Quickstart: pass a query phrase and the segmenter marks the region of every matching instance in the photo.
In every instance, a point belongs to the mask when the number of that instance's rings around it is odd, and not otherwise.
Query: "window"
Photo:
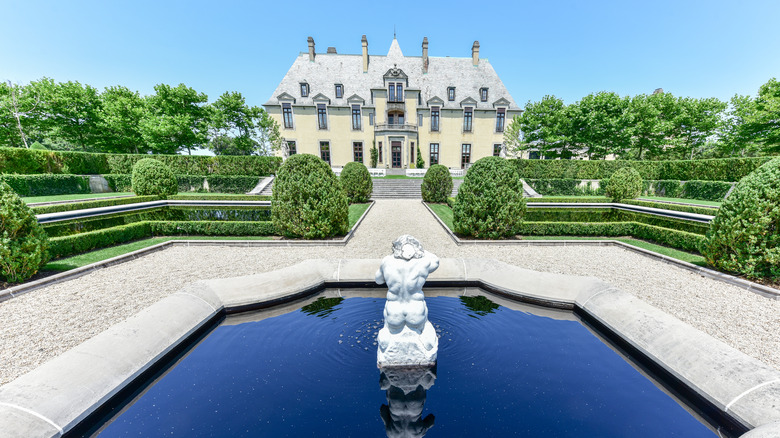
[[[532,151],[530,152],[529,153],[529,159],[541,159],[539,151]]]
[[[373,126],[374,124],[374,114],[375,113],[371,112],[369,114],[369,125]]]
[[[494,144],[493,147],[493,156],[497,156],[496,157],[500,156],[502,148],[502,144]]]
[[[301,97],[307,97],[309,93],[309,85],[306,83],[300,83]]]
[[[505,121],[505,116],[506,116],[505,112],[505,108],[500,108],[497,110],[496,117],[496,132],[500,132],[499,133],[504,131]]]
[[[388,83],[388,102],[404,102],[403,95],[403,87],[402,83]]]
[[[378,149],[379,155],[378,160],[380,163],[383,162],[383,152],[382,143],[380,140],[378,143]]]
[[[421,114],[418,114],[418,126],[421,127],[422,127],[423,123],[423,114],[419,113]]]
[[[363,163],[363,146],[362,142],[353,142],[353,161],[361,163]]]
[[[480,98],[482,102],[486,102],[488,99],[488,88],[483,88],[480,88]]]
[[[465,168],[467,164],[471,163],[470,162],[471,146],[471,144],[463,144],[462,147],[461,168]]]
[[[320,143],[320,147],[321,159],[329,164],[331,159],[330,154],[330,149],[329,142],[325,141],[321,141]]]
[[[447,92],[449,101],[454,101],[455,99],[455,87],[448,87]]]
[[[361,130],[361,110],[359,105],[352,105],[352,126],[353,130]]]
[[[463,131],[466,132],[471,132],[472,130],[472,125],[473,115],[472,108],[467,107],[464,111],[464,118]]]
[[[438,164],[439,162],[439,144],[437,143],[431,143],[430,146],[430,165]]]
[[[294,141],[287,141],[288,151],[288,155],[291,156],[296,154],[297,152],[296,142]]]
[[[422,104],[422,98],[421,93],[418,92],[418,106],[421,106]]]
[[[410,145],[410,163],[414,163],[416,159],[415,150],[415,146],[414,142],[411,142]]]
[[[318,122],[319,129],[327,129],[327,112],[325,104],[318,104],[317,106]]]
[[[336,84],[335,87],[335,92],[336,98],[342,98],[343,96],[343,85],[341,84]]]
[[[293,115],[291,105],[290,103],[282,103],[283,111],[283,116],[284,128],[290,128],[290,129],[294,127],[293,122]]]
[[[439,131],[439,107],[432,107],[431,110],[431,128],[430,126],[431,131]]]

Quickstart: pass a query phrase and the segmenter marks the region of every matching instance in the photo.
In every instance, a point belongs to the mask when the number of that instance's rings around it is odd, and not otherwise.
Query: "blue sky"
[[[488,58],[519,105],[551,93],[571,103],[590,93],[605,90],[625,95],[648,93],[659,87],[676,95],[728,99],[736,93],[753,95],[770,77],[780,77],[780,1],[554,1],[477,2],[469,1],[368,3],[364,1],[329,2],[171,1],[68,1],[0,0],[0,79],[24,83],[47,76],[57,81],[75,80],[100,88],[119,84],[150,95],[156,83],[185,84],[209,95],[210,102],[226,91],[241,91],[251,105],[260,105],[267,100],[299,52],[307,50],[306,38],[313,36],[319,53],[334,45],[340,53],[361,53],[360,35],[367,34],[370,54],[387,54],[395,25],[400,46],[406,55],[420,55],[423,36],[429,37],[429,55],[469,57],[473,40],[480,40],[480,56]]]

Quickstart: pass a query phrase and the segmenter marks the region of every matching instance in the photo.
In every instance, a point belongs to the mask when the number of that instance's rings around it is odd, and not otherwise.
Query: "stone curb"
[[[38,222],[42,224],[98,216],[130,212],[162,207],[175,206],[243,206],[270,207],[272,201],[242,201],[220,200],[159,200],[145,202],[93,208],[60,212],[40,214],[36,216]]]
[[[182,345],[200,329],[224,314],[278,305],[312,295],[326,287],[350,287],[373,284],[375,272],[381,261],[377,259],[341,259],[337,260],[309,260],[281,270],[248,276],[196,282],[0,388],[0,429],[8,436],[58,436],[71,430],[158,363],[170,352]],[[441,260],[440,268],[430,276],[430,284],[447,283],[453,286],[479,285],[516,300],[535,302],[545,301],[573,309],[595,321],[611,336],[640,352],[639,360],[648,359],[673,378],[672,385],[683,384],[706,409],[719,415],[732,430],[741,432],[780,421],[780,372],[742,353],[599,279],[531,271],[494,260],[445,258]]]
[[[668,263],[706,277],[742,288],[771,299],[780,300],[780,290],[737,277],[660,254],[655,252],[618,241],[609,239],[597,240],[483,240],[459,239],[426,203],[422,203],[450,237],[458,245],[502,245],[525,246],[618,246],[627,250]]]
[[[284,247],[317,246],[345,246],[353,236],[355,232],[375,203],[373,200],[368,207],[345,237],[335,240],[172,240],[155,245],[67,271],[37,280],[8,288],[0,291],[0,303],[31,291],[65,281],[77,278],[96,270],[112,266],[139,258],[143,256],[175,246],[211,246],[234,247]]]

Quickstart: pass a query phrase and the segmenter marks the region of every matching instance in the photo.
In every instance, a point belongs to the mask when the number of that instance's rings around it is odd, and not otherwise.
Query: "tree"
[[[237,92],[226,92],[217,99],[209,108],[209,125],[211,137],[209,148],[217,154],[244,155],[269,155],[271,151],[281,149],[282,141],[278,125],[261,107],[249,107],[241,93]]]
[[[421,150],[418,146],[417,150],[416,161],[416,168],[421,169],[425,168],[425,162],[422,156]]]
[[[729,157],[751,155],[755,154],[760,149],[760,145],[756,143],[754,138],[748,127],[748,122],[755,116],[755,103],[750,96],[736,95],[730,99],[728,110],[725,113],[722,122],[722,137],[717,146],[720,155]]]
[[[376,146],[376,142],[374,139],[372,147],[370,151],[370,167],[372,168],[376,168],[378,161],[378,150]]]
[[[660,155],[664,143],[665,131],[660,117],[661,113],[660,107],[656,93],[652,95],[641,94],[633,97],[630,101],[627,112],[627,123],[630,127],[629,131],[630,135],[630,149],[619,157],[625,159],[635,159],[640,160],[644,159],[646,154],[653,155]]]
[[[539,102],[529,102],[525,105],[525,109],[521,116],[515,118],[510,125],[510,142],[515,152],[532,151],[537,151],[543,156],[549,158],[561,157],[568,158],[573,156],[571,138],[571,124],[567,117],[565,106],[562,100],[554,96],[547,95]],[[512,134],[517,132],[518,128],[523,134],[522,141],[519,137],[511,138]]]
[[[107,87],[101,95],[101,110],[98,125],[100,132],[100,149],[105,152],[130,153],[149,152],[145,146],[141,128],[141,123],[146,113],[146,108],[144,100],[138,92],[134,92],[123,86]]]
[[[208,112],[203,105],[208,99],[206,94],[197,92],[193,89],[182,84],[174,87],[164,84],[159,84],[154,87],[156,94],[148,98],[148,110],[140,124],[140,128],[144,141],[154,153],[173,154],[181,150],[187,150],[190,155],[192,149],[202,146],[207,142],[207,121]]]
[[[602,159],[611,154],[623,155],[630,145],[630,134],[627,122],[627,111],[629,104],[629,98],[622,98],[615,93],[602,91],[598,93],[588,95],[578,102],[567,107],[568,118],[571,122],[571,132],[572,142],[578,146],[580,150],[586,153],[589,159]]]
[[[688,159],[693,159],[698,150],[700,154],[708,139],[715,134],[721,123],[721,116],[726,107],[725,103],[715,98],[708,98],[698,99],[687,97],[678,99],[678,110],[676,115],[672,120],[672,134],[675,140],[674,145],[677,158]]]
[[[30,134],[39,127],[42,116],[42,107],[39,89],[33,85],[22,86],[9,82],[0,84],[0,146],[21,147],[27,147],[36,140],[30,138]]]
[[[56,84],[52,87],[47,87],[45,94],[45,107],[47,123],[54,135],[85,151],[96,151],[99,142],[100,134],[99,126],[101,102],[96,89],[88,85],[82,85],[78,82],[68,81],[70,82]]]
[[[771,78],[768,82],[762,85],[759,89],[758,95],[755,101],[755,111],[748,120],[748,131],[756,141],[763,146],[763,151],[767,153],[775,153],[780,152],[780,83],[775,78]]]

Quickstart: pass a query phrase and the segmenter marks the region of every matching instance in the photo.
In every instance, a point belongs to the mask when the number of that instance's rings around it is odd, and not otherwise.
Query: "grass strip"
[[[79,194],[57,195],[44,196],[24,197],[20,198],[27,204],[33,203],[78,200],[101,198],[107,197],[130,196],[135,194],[131,192],[111,192],[109,193],[95,193]]]
[[[233,236],[168,236],[166,237],[156,237],[134,241],[129,243],[113,246],[65,258],[50,262],[41,269],[44,271],[65,271],[77,268],[105,260],[164,242],[175,240],[272,240],[273,236],[243,236],[239,237]]]
[[[349,205],[348,219],[349,223],[349,228],[352,229],[363,214],[368,208],[370,204],[368,203],[361,203],[359,204],[353,204]]]
[[[712,201],[692,199],[678,198],[661,197],[653,196],[641,196],[640,199],[646,199],[656,201],[663,201],[681,203],[692,204],[713,207],[720,207],[723,203],[719,201]]]

